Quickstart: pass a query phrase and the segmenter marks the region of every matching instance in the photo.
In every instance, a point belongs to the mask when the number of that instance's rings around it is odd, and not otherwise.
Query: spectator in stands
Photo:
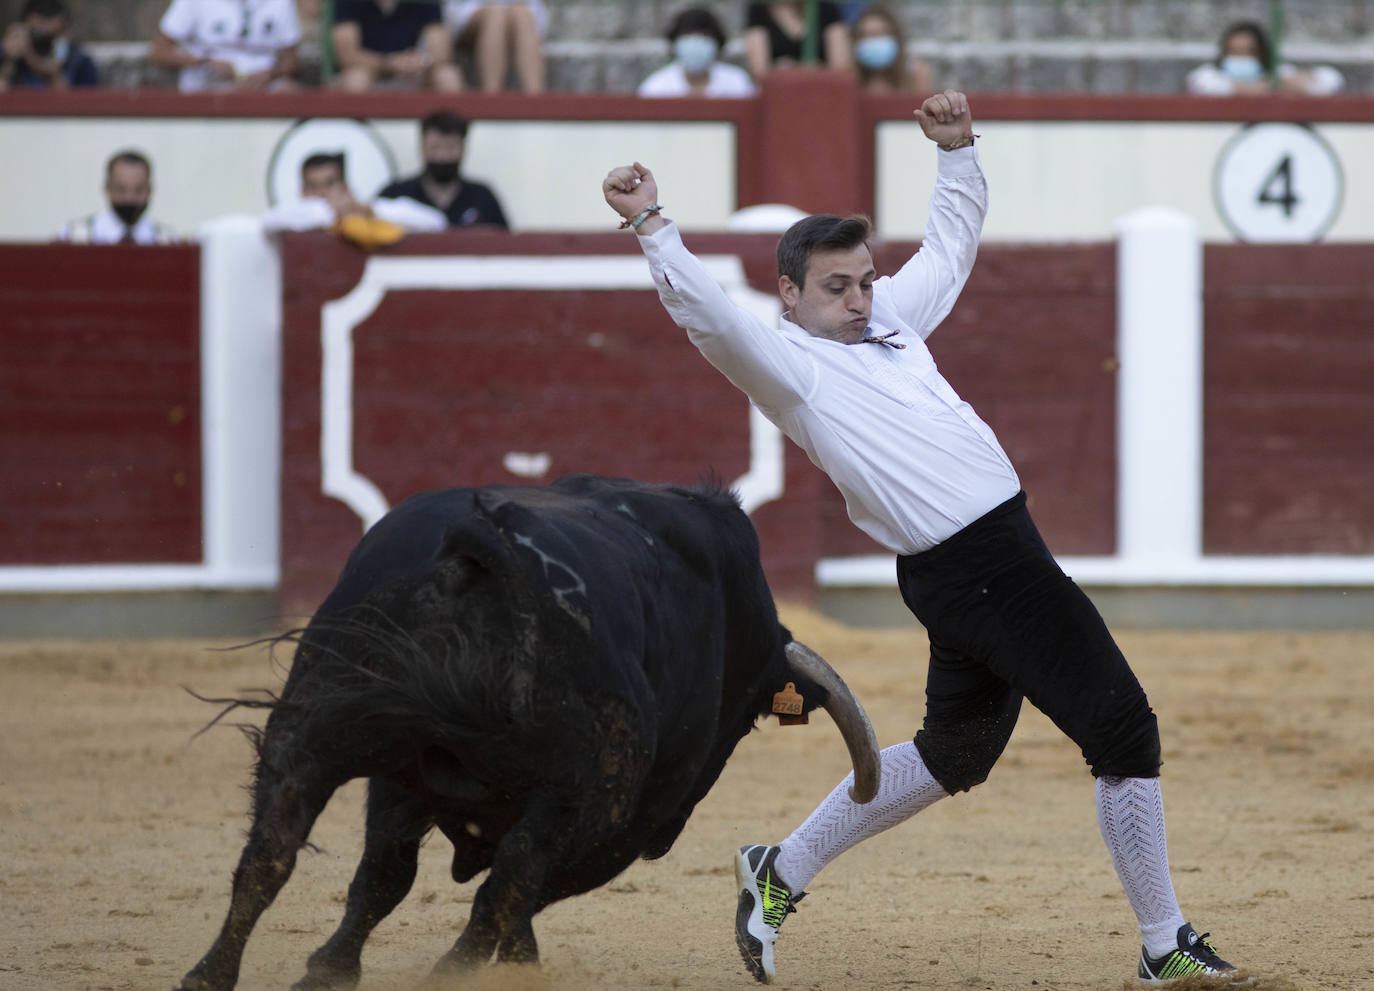
[[[750,2],[746,10],[745,42],[748,69],[755,80],[761,80],[774,66],[800,64],[803,58],[806,24],[804,5],[799,2]],[[847,69],[852,65],[848,29],[835,2],[820,2],[818,14],[819,46],[818,56],[822,64],[832,68]]]
[[[504,89],[509,70],[513,64],[519,89],[526,93],[540,93],[546,88],[546,69],[541,40],[547,28],[547,11],[541,0],[445,0],[444,13],[459,49],[472,51],[475,60],[479,86],[485,92],[498,92]]]
[[[441,231],[447,226],[447,219],[441,211],[408,198],[378,198],[369,206],[359,201],[349,187],[346,178],[346,159],[342,152],[321,152],[310,155],[302,161],[300,199],[275,205],[264,214],[262,220],[264,229],[271,232],[325,229],[333,230],[366,248],[373,248],[394,243],[409,232]]]
[[[107,162],[104,190],[109,205],[98,213],[73,220],[64,225],[57,235],[57,240],[87,244],[164,244],[175,240],[168,230],[145,215],[152,193],[150,163],[146,156],[134,150],[123,150],[113,155]]]
[[[92,58],[68,37],[71,24],[70,13],[64,0],[26,0],[17,21],[5,31],[2,44],[3,54],[0,63],[0,91],[11,88],[44,88],[57,89],[98,85],[98,72]]]
[[[342,89],[353,92],[365,91],[380,83],[398,86],[452,92],[462,89],[462,75],[453,60],[452,46],[437,3],[433,0],[335,0],[332,43],[340,70],[335,82]]]
[[[927,95],[934,90],[932,69],[927,62],[907,58],[904,35],[899,21],[891,7],[878,3],[865,8],[852,23],[851,34],[857,76],[862,90],[871,93],[915,93]]]
[[[1336,68],[1320,65],[1304,70],[1287,63],[1277,63],[1269,35],[1258,22],[1240,21],[1228,26],[1221,38],[1216,62],[1201,65],[1187,74],[1186,81],[1187,92],[1198,95],[1217,96],[1278,93],[1310,95],[1332,95],[1344,87],[1344,78]]]
[[[676,97],[695,96],[718,97],[747,97],[755,95],[755,88],[748,71],[720,60],[719,56],[726,40],[725,31],[711,10],[701,7],[692,7],[680,11],[671,22],[667,34],[673,61],[648,76],[639,87],[638,94],[644,97]]]
[[[493,225],[507,230],[509,226],[498,200],[487,186],[464,178],[460,173],[469,123],[457,114],[447,111],[435,111],[421,121],[421,153],[425,168],[420,175],[393,183],[382,190],[379,196],[386,198],[405,197],[443,212],[450,227]]]
[[[252,4],[234,0],[173,0],[161,20],[148,55],[149,63],[179,70],[178,87],[183,92],[210,90],[277,90],[294,88],[299,69],[298,48],[302,36],[294,0],[258,0]]]

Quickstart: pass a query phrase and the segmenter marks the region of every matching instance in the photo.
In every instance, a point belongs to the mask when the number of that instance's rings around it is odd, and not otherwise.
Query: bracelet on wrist
[[[970,133],[959,138],[947,144],[938,144],[937,146],[940,150],[949,152],[973,145],[975,141],[980,135]]]
[[[618,229],[630,228],[637,231],[642,224],[651,216],[659,215],[663,208],[660,204],[655,203],[646,207],[640,212],[632,218],[623,219],[618,226]]]

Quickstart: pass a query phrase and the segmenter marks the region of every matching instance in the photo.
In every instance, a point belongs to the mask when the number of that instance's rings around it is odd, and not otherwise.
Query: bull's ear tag
[[[806,724],[810,721],[803,708],[804,698],[796,691],[794,682],[787,682],[783,690],[773,695],[772,712],[778,716],[780,725],[793,725]]]

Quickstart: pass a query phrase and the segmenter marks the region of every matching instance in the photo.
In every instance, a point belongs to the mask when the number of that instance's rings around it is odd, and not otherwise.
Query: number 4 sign
[[[1237,239],[1248,242],[1312,242],[1320,239],[1332,225],[1339,212],[1343,196],[1343,177],[1339,162],[1330,147],[1310,126],[1288,123],[1260,123],[1246,126],[1221,150],[1214,172],[1214,194],[1220,215]]]

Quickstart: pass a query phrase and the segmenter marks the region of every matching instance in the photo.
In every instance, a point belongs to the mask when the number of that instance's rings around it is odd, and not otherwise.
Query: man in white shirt
[[[777,329],[736,307],[683,245],[676,226],[662,217],[655,178],[640,164],[613,169],[602,183],[605,199],[637,232],[665,308],[701,352],[836,483],[856,525],[896,553],[900,593],[930,635],[925,722],[913,741],[885,749],[879,795],[867,806],[850,799],[848,778],[785,841],[741,847],[737,855],[736,941],[750,973],[766,984],[775,976],[773,952],[779,928],[811,879],[843,850],[918,813],[938,799],[983,782],[1007,742],[1026,697],[1079,745],[1095,779],[1099,826],[1143,935],[1137,976],[1148,981],[1233,970],[1183,918],[1170,880],[1159,786],[1160,746],[1156,721],[1144,693],[1091,602],[1059,569],[1030,518],[1015,470],[990,429],[940,375],[923,341],[951,310],[972,268],[988,202],[965,95],[949,90],[928,98],[915,115],[926,137],[939,146],[936,183],[922,249],[893,276],[877,279],[868,245],[870,223],[863,217],[812,216],[794,224],[778,243],[779,289],[786,311]]]
[[[149,62],[179,70],[179,90],[186,92],[214,89],[278,89],[293,85],[298,69],[298,48],[301,38],[295,0],[173,0],[161,20],[149,53]]]
[[[146,215],[152,192],[150,163],[146,156],[134,150],[124,150],[113,155],[106,163],[106,177],[103,190],[109,205],[98,213],[69,221],[58,232],[55,239],[74,243],[99,244],[165,244],[175,240],[169,231]]]

